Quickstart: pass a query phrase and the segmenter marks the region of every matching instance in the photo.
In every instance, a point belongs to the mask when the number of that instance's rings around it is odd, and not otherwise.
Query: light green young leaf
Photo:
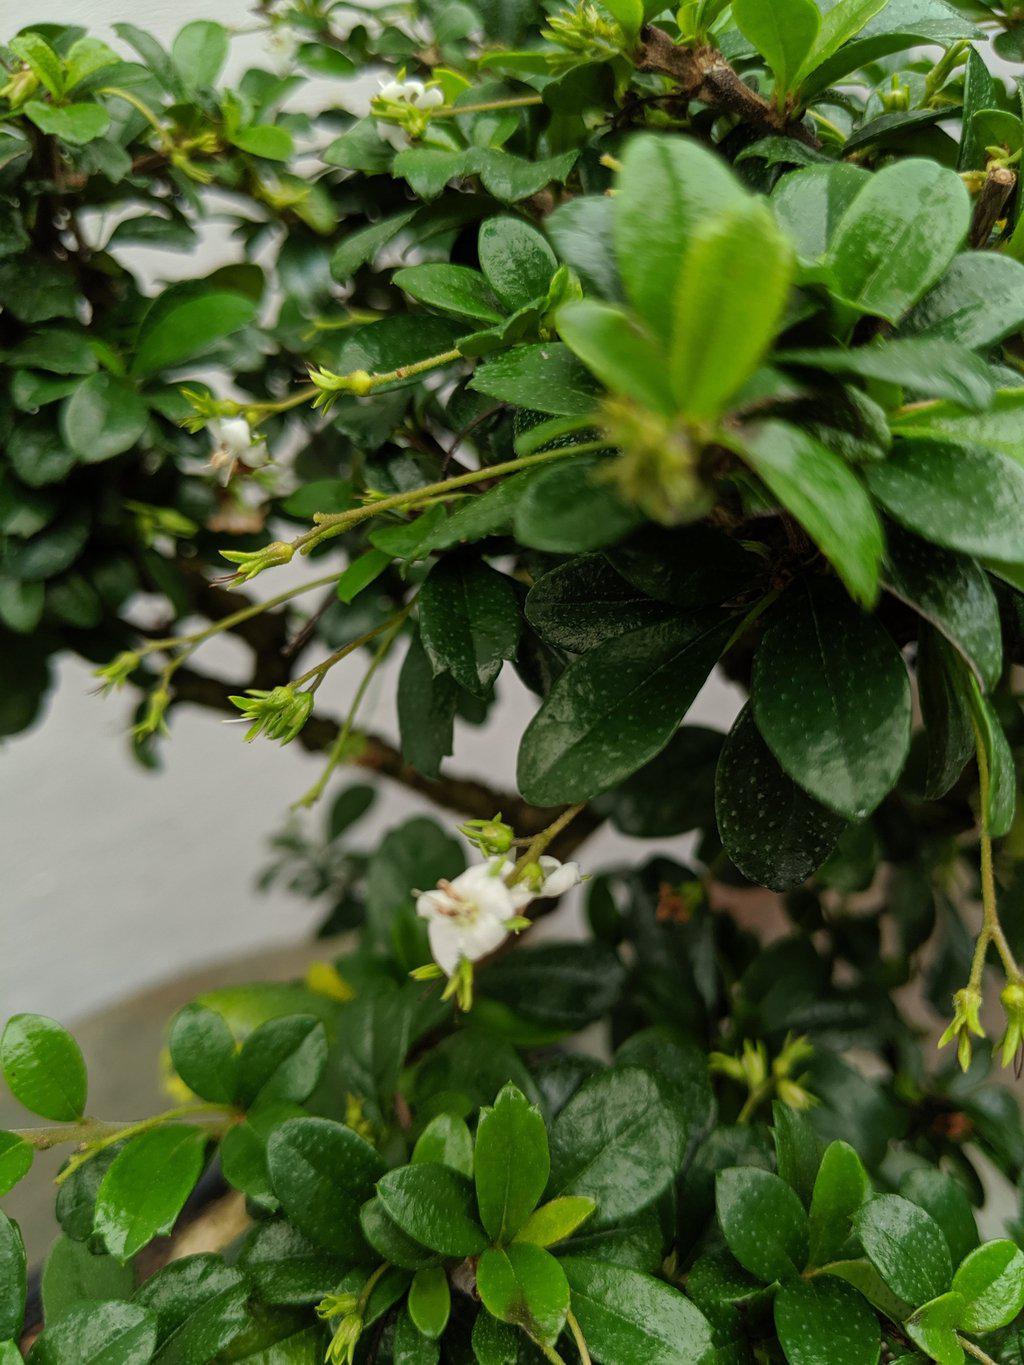
[[[952,1288],[963,1298],[963,1307],[957,1318],[957,1325],[972,1333],[983,1333],[995,1331],[1013,1321],[1024,1306],[1024,1253],[1013,1243],[1006,1239],[987,1243],[975,1249],[963,1261],[954,1274]]]
[[[570,1301],[570,1292],[564,1269],[553,1256],[541,1247],[528,1243],[516,1243],[504,1249],[488,1248],[477,1263],[477,1288],[485,1309],[501,1321],[521,1328],[534,1340],[550,1344],[556,1340],[564,1324]]]
[[[775,79],[776,87],[776,102],[781,106],[784,96],[797,85],[796,77],[815,45],[819,30],[820,16],[814,0],[732,0],[733,17],[741,32],[763,56]]]
[[[535,1207],[547,1184],[550,1165],[546,1128],[541,1113],[510,1083],[499,1093],[493,1107],[483,1109],[478,1120],[474,1158],[474,1174],[480,1219],[492,1243],[504,1244],[514,1237]]]
[[[675,286],[674,315],[669,363],[673,391],[683,415],[697,421],[715,419],[756,368],[774,336],[783,315],[794,270],[793,251],[765,205],[754,201],[713,218],[695,231],[684,256]]]
[[[178,1124],[164,1126],[132,1138],[117,1156],[104,1176],[97,1195],[95,1228],[110,1253],[122,1262],[128,1260],[155,1237],[169,1232],[201,1173],[207,1137],[205,1130],[191,1125]]]
[[[842,45],[854,37],[888,4],[890,0],[840,0],[823,14],[814,43],[799,67],[793,82],[794,88],[798,88],[806,76],[834,55]]]
[[[666,371],[665,357],[661,349],[640,327],[627,311],[614,305],[586,299],[564,305],[557,313],[558,335],[610,391],[629,394],[642,403],[667,416],[675,411],[676,403]]]

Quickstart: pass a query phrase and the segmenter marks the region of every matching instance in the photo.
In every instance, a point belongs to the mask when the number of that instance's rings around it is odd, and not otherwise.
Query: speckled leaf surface
[[[83,1304],[45,1330],[37,1340],[32,1351],[33,1365],[144,1365],[153,1359],[157,1329],[153,1315],[140,1306],[117,1301],[108,1301],[92,1304]]]
[[[451,556],[436,563],[424,584],[419,597],[420,636],[435,674],[448,673],[462,686],[474,694],[484,695],[497,675],[504,660],[514,657],[518,642],[520,622],[517,598],[511,581],[475,557]]]
[[[478,1120],[474,1160],[474,1174],[480,1219],[491,1241],[504,1243],[514,1236],[538,1202],[547,1184],[550,1165],[546,1128],[540,1112],[512,1085],[502,1089],[492,1107],[483,1109]]]
[[[104,1177],[97,1196],[95,1228],[111,1254],[124,1261],[129,1259],[156,1236],[169,1232],[202,1171],[207,1135],[202,1128],[184,1124],[173,1124],[154,1129],[130,1140],[116,1158]]]
[[[766,1283],[789,1278],[803,1270],[807,1257],[808,1237],[807,1216],[796,1193],[774,1173],[752,1167],[731,1167],[717,1173],[716,1200],[719,1222],[730,1250],[744,1268]]]
[[[906,758],[910,741],[911,699],[906,667],[887,632],[874,618],[862,614],[837,588],[824,584],[793,589],[769,624],[755,658],[753,677],[753,705],[758,728],[786,772],[822,803],[853,820],[872,811],[895,784]]]
[[[583,365],[563,343],[545,342],[516,347],[478,366],[468,386],[474,390],[521,407],[558,416],[585,416],[595,408],[599,394],[598,385]]]
[[[384,1173],[384,1164],[374,1149],[348,1127],[325,1118],[300,1118],[287,1121],[270,1136],[267,1148],[268,1167],[274,1192],[294,1225],[319,1246],[342,1255],[359,1254],[363,1245],[358,1225],[358,1210],[374,1193],[374,1182]]]
[[[871,1261],[891,1291],[913,1306],[921,1305],[942,1294],[949,1288],[952,1266],[947,1243],[937,1223],[920,1207],[897,1195],[882,1195],[863,1206],[854,1219],[855,1229]]]
[[[378,1193],[385,1210],[402,1231],[422,1245],[449,1257],[461,1257],[479,1254],[488,1243],[477,1219],[473,1183],[449,1167],[432,1163],[421,1163],[389,1171],[378,1183]]]
[[[518,784],[526,799],[543,806],[587,799],[626,777],[662,749],[701,688],[729,638],[736,618],[717,610],[687,619],[655,624],[602,644],[577,660],[561,675],[524,734],[518,758]]]
[[[160,1365],[196,1365],[214,1359],[242,1334],[252,1321],[248,1306],[251,1287],[245,1275],[213,1254],[201,1254],[183,1258],[165,1267],[144,1284],[136,1294],[136,1300],[156,1315],[158,1327],[157,1350],[154,1359]]]
[[[626,1267],[573,1256],[561,1259],[571,1290],[571,1304],[585,1338],[596,1359],[609,1362],[642,1362],[646,1365],[680,1365],[681,1361],[701,1361],[712,1348],[711,1328],[705,1316],[683,1294],[661,1280]]]
[[[787,776],[761,736],[748,703],[739,716],[722,749],[716,776],[716,815],[723,846],[737,868],[749,879],[779,892],[801,884],[830,855],[847,823],[843,818],[816,801]]]
[[[552,645],[576,653],[583,653],[609,639],[669,618],[676,614],[668,604],[655,601],[626,580],[600,552],[576,557],[556,566],[536,580],[527,597],[525,609],[527,619],[541,637]]]
[[[776,1328],[789,1365],[875,1365],[880,1356],[881,1343],[878,1316],[858,1292],[841,1280],[825,1276],[812,1281],[794,1280],[781,1286],[775,1298],[774,1311]]]
[[[852,1217],[871,1195],[870,1180],[859,1156],[849,1143],[839,1140],[829,1144],[825,1151],[814,1183],[809,1213],[809,1241],[811,1264],[822,1265],[837,1258],[850,1234]]]
[[[888,537],[887,559],[882,574],[884,586],[937,628],[958,650],[986,687],[994,686],[1002,669],[1002,642],[998,606],[990,581],[976,561],[932,545],[909,533],[891,528]]]

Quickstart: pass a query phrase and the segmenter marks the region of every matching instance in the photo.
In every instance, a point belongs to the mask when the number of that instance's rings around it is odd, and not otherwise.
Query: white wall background
[[[187,969],[269,944],[292,943],[308,931],[317,913],[285,892],[256,893],[254,874],[267,860],[266,840],[283,822],[289,805],[313,780],[323,759],[262,742],[245,745],[240,730],[201,710],[181,707],[174,713],[163,773],[145,773],[130,759],[124,737],[132,704],[127,697],[98,698],[86,665],[70,658],[62,664],[49,711],[35,730],[7,742],[0,757],[0,1014],[29,1009],[68,1020]],[[153,0],[144,8],[118,0],[15,0],[4,8],[5,31],[44,20],[83,24],[98,36],[114,41],[109,25],[123,18],[145,27],[167,42],[187,20],[212,15],[237,30],[252,29],[245,0]],[[534,704],[508,669],[494,721],[482,731],[463,727],[450,768],[513,786],[515,746]],[[204,245],[202,262],[170,253],[146,252],[145,269],[154,281],[212,267],[225,258],[226,242],[215,234]],[[367,843],[423,804],[387,783],[377,807],[358,833]],[[395,737],[393,705],[396,666],[382,672],[364,713],[366,726]],[[318,695],[318,707],[337,716],[344,710],[363,665],[335,669]],[[725,726],[737,705],[726,685],[712,681],[698,702],[692,719]],[[232,44],[231,73],[261,59],[265,39],[246,31]],[[235,656],[230,643],[205,650],[198,664],[212,672],[219,659],[230,676]],[[611,858],[625,841],[607,832],[587,851],[594,862]],[[304,818],[320,821],[322,810]]]

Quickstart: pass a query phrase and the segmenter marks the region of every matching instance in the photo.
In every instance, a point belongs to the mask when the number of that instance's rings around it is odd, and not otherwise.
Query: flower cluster
[[[313,709],[313,694],[309,691],[296,691],[293,686],[287,685],[268,690],[262,689],[248,689],[245,696],[232,695],[229,699],[242,713],[235,721],[251,722],[245,736],[247,742],[251,742],[261,734],[285,744],[289,743],[301,732]]]
[[[242,462],[249,468],[259,468],[270,459],[265,440],[254,433],[247,419],[241,416],[214,418],[207,425],[214,442],[214,447],[209,463],[221,483],[226,487]]]
[[[381,82],[379,92],[372,101],[371,110],[376,120],[380,135],[397,150],[402,150],[411,139],[422,136],[430,122],[430,111],[445,105],[445,98],[441,89],[435,85],[427,85],[416,79],[407,79],[401,71],[396,78]]]

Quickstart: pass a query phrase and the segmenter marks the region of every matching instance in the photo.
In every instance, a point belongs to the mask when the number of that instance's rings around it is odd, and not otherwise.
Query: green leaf
[[[117,1156],[104,1176],[97,1195],[95,1228],[111,1254],[121,1261],[127,1261],[155,1237],[169,1233],[201,1173],[208,1136],[203,1128],[171,1123],[131,1139]]]
[[[129,384],[107,373],[97,373],[87,377],[61,407],[60,431],[68,446],[87,464],[103,461],[130,449],[140,438],[148,423],[148,411],[144,401]]]
[[[411,640],[400,672],[397,691],[397,705],[402,754],[406,761],[426,777],[437,777],[443,760],[452,753],[454,717],[458,698],[458,687],[450,673],[435,674],[418,633]]]
[[[61,1025],[45,1016],[24,1013],[11,1016],[0,1036],[0,1069],[14,1097],[31,1112],[54,1121],[69,1122],[81,1117],[86,1106],[87,1082],[85,1063],[77,1043]]]
[[[518,346],[477,366],[469,385],[471,389],[520,407],[560,416],[587,416],[594,410],[599,394],[598,388],[588,372],[565,344],[551,342]]]
[[[256,1293],[264,1303],[288,1305],[314,1304],[338,1284],[346,1268],[345,1262],[322,1251],[283,1219],[277,1219],[258,1224],[246,1240],[239,1256],[238,1263],[255,1287]]]
[[[308,1098],[320,1080],[327,1062],[327,1039],[323,1023],[311,1016],[293,1015],[268,1020],[249,1035],[238,1058],[238,1086],[242,1103],[248,1107],[261,1103],[286,1101],[300,1103]]]
[[[154,1316],[142,1306],[115,1301],[80,1304],[53,1325],[48,1325],[33,1346],[32,1365],[143,1365],[152,1360],[157,1336],[157,1325]]]
[[[559,259],[574,270],[579,277],[587,293],[611,300],[621,299],[622,291],[613,246],[613,201],[603,194],[579,195],[560,204],[545,218],[545,231],[555,246]]]
[[[838,590],[823,584],[799,588],[783,601],[769,623],[755,657],[752,696],[757,727],[787,774],[821,802],[852,820],[869,814],[895,784],[908,753],[911,721],[911,696],[905,665],[887,632],[876,620],[859,612]]]
[[[360,1225],[367,1242],[381,1257],[401,1268],[414,1271],[436,1264],[438,1260],[437,1254],[407,1235],[387,1213],[378,1195],[364,1204],[360,1212]]]
[[[891,415],[890,419],[894,433],[899,436],[948,437],[967,446],[983,446],[1024,465],[1024,429],[1021,419],[1024,408],[1024,389],[1012,388],[999,391],[989,409],[983,414],[972,413],[957,405],[941,401],[917,405]]]
[[[740,453],[781,503],[799,522],[836,569],[852,596],[866,607],[873,604],[877,596],[884,542],[881,524],[861,481],[841,458],[808,433],[788,424],[773,421],[764,423],[745,439]]]
[[[718,1172],[716,1186],[718,1220],[730,1250],[744,1268],[766,1283],[788,1279],[802,1270],[807,1258],[808,1235],[807,1216],[798,1197],[786,1183],[773,1173],[752,1167],[732,1167]]]
[[[920,705],[925,728],[926,749],[925,795],[933,800],[945,795],[959,778],[967,762],[975,752],[975,739],[971,717],[969,690],[963,686],[962,670],[959,658],[938,633],[926,626],[919,632],[916,668]]]
[[[618,23],[629,42],[636,42],[645,18],[644,5],[641,0],[609,0],[604,6]]]
[[[576,1032],[611,1010],[619,998],[624,982],[624,971],[614,951],[603,943],[561,943],[550,942],[521,949],[490,966],[480,991],[486,1000],[500,1002],[514,1012],[517,1019],[557,1033]]]
[[[986,1243],[972,1251],[960,1264],[953,1277],[952,1289],[963,1298],[963,1307],[957,1318],[957,1325],[972,1333],[984,1333],[997,1330],[1013,1321],[1024,1307],[1024,1253],[1008,1239]]]
[[[570,553],[591,550],[618,540],[635,528],[640,518],[638,512],[620,499],[610,481],[602,479],[602,456],[578,457],[535,472],[515,509],[514,526],[516,537],[521,544],[550,553]]]
[[[43,133],[55,136],[73,146],[82,146],[104,135],[110,127],[110,116],[104,107],[96,103],[73,103],[61,106],[50,105],[37,100],[30,100],[23,107],[23,112]]]
[[[171,57],[176,73],[185,86],[192,90],[213,87],[227,59],[229,43],[228,34],[224,27],[214,21],[198,20],[187,24],[178,32],[171,46]]]
[[[695,228],[678,273],[668,372],[678,405],[684,416],[699,422],[715,418],[755,370],[780,324],[795,266],[792,250],[766,206],[758,201],[749,201]]]
[[[9,46],[14,55],[26,64],[39,81],[51,95],[58,98],[64,93],[65,85],[64,66],[62,60],[42,35],[31,30],[17,34],[10,39]]]
[[[550,1133],[551,1167],[548,1195],[583,1195],[597,1202],[594,1228],[611,1224],[651,1204],[673,1181],[682,1162],[687,1134],[679,1105],[663,1084],[652,1074],[635,1066],[617,1066],[590,1078],[576,1092],[557,1116]]]
[[[783,96],[796,86],[796,75],[815,45],[819,30],[820,16],[816,5],[810,0],[733,0],[732,10],[734,20],[740,31],[764,58],[775,79],[776,101],[781,107]]]
[[[63,1235],[57,1238],[46,1258],[41,1279],[41,1291],[45,1323],[49,1326],[64,1317],[80,1304],[95,1300],[130,1299],[134,1288],[135,1278],[131,1268],[120,1263],[111,1256],[94,1254],[87,1244],[75,1241]]]
[[[374,1185],[384,1171],[384,1162],[371,1146],[348,1127],[324,1118],[293,1118],[272,1132],[267,1145],[267,1160],[272,1186],[290,1221],[317,1246],[342,1256],[356,1257],[361,1253],[363,1242],[358,1225],[358,1210],[373,1195]]]
[[[596,1202],[585,1196],[562,1196],[551,1200],[535,1209],[517,1233],[514,1240],[518,1242],[528,1242],[538,1246],[549,1247],[569,1238],[596,1210]]]
[[[442,1334],[447,1324],[451,1307],[451,1298],[447,1275],[443,1267],[437,1266],[416,1270],[409,1292],[407,1305],[409,1316],[419,1332],[430,1340],[437,1340]]]
[[[391,1350],[393,1365],[438,1365],[440,1354],[438,1345],[422,1335],[407,1312],[402,1310],[397,1318]],[[478,1318],[486,1318],[487,1314],[479,1314]]]
[[[942,1294],[949,1288],[952,1270],[948,1247],[939,1225],[923,1210],[898,1195],[881,1195],[863,1205],[854,1218],[854,1227],[869,1258],[891,1291],[912,1306],[918,1306]]]
[[[880,1356],[880,1329],[877,1315],[863,1297],[849,1285],[833,1277],[821,1277],[811,1281],[792,1280],[780,1286],[774,1301],[774,1316],[780,1344],[790,1365],[818,1365],[825,1360],[834,1365],[876,1365]]]
[[[898,331],[901,336],[927,337],[954,342],[973,350],[983,350],[1024,327],[1024,264],[996,252],[970,251],[957,255],[939,281],[902,320]]]
[[[222,1140],[219,1153],[222,1172],[228,1183],[245,1194],[260,1208],[276,1211],[278,1204],[271,1186],[267,1163],[267,1140],[276,1127],[289,1119],[301,1116],[303,1112],[299,1106],[285,1102],[278,1104],[272,1103],[250,1110],[244,1121],[231,1126]]]
[[[642,1362],[646,1365],[679,1365],[681,1360],[700,1361],[712,1348],[711,1328],[701,1312],[676,1289],[655,1278],[626,1267],[572,1256],[560,1260],[571,1289],[571,1306],[594,1358],[606,1362]]]
[[[443,311],[487,323],[500,322],[504,315],[497,305],[494,296],[480,272],[461,265],[431,263],[398,269],[391,280],[412,298]]]
[[[379,251],[397,236],[410,222],[418,210],[414,207],[380,220],[345,236],[336,247],[331,258],[331,274],[338,283],[346,283],[360,266],[372,262]],[[324,159],[329,160],[325,151]]]
[[[195,1094],[210,1102],[230,1104],[235,1100],[238,1083],[238,1060],[236,1044],[230,1029],[222,1015],[197,1003],[186,1005],[175,1017],[169,1030],[168,1045],[172,1063],[180,1078]]]
[[[0,1195],[7,1194],[27,1173],[33,1164],[34,1148],[23,1137],[16,1133],[0,1130]]]
[[[185,1365],[216,1360],[253,1325],[248,1303],[250,1287],[244,1275],[235,1267],[226,1265],[221,1257],[210,1254],[198,1254],[179,1259],[161,1268],[142,1285],[135,1295],[135,1303],[142,1305],[156,1315],[158,1332],[155,1365]]]
[[[869,180],[871,174],[863,168],[852,164],[840,163],[826,166],[816,166],[782,176],[769,200],[775,216],[793,243],[799,260],[804,266],[812,266],[823,258],[845,212]]]
[[[747,195],[721,158],[695,141],[672,135],[639,134],[627,143],[613,203],[615,248],[626,293],[648,327],[666,346],[670,343],[679,306],[678,284],[690,241],[699,226],[746,202]]]
[[[809,1233],[810,1263],[819,1266],[838,1258],[850,1235],[853,1216],[871,1196],[870,1180],[856,1151],[845,1141],[833,1141],[825,1150],[814,1184],[809,1215]]]
[[[772,1136],[775,1148],[777,1173],[798,1195],[805,1207],[809,1206],[816,1177],[822,1159],[822,1143],[813,1127],[803,1114],[779,1100],[772,1103]]]
[[[847,825],[844,819],[809,796],[786,774],[759,733],[749,703],[741,712],[722,749],[715,782],[715,807],[719,833],[726,852],[739,871],[751,880],[778,892],[798,886],[827,859]]]
[[[564,1270],[548,1251],[528,1243],[518,1243],[503,1249],[487,1248],[477,1263],[477,1288],[485,1309],[500,1320],[523,1329],[534,1340],[552,1344],[561,1333],[569,1306],[570,1293]]]
[[[515,658],[520,629],[519,607],[512,581],[479,559],[468,556],[448,556],[435,564],[421,589],[418,600],[421,641],[435,674],[449,673],[460,686],[477,695],[486,694],[506,659]]]
[[[439,1164],[422,1163],[391,1170],[378,1181],[377,1191],[385,1211],[404,1233],[422,1245],[447,1257],[477,1256],[488,1242],[476,1219],[472,1183],[459,1173]]]
[[[522,219],[511,217],[494,217],[486,220],[479,229],[478,252],[481,268],[490,287],[509,311],[514,311],[547,294],[549,283],[559,263],[543,235]]]
[[[812,47],[801,64],[793,83],[794,87],[798,87],[806,75],[828,60],[847,42],[854,37],[888,4],[890,0],[839,0],[821,16],[821,23]]]
[[[963,1347],[955,1329],[963,1306],[960,1294],[947,1293],[922,1306],[904,1324],[905,1331],[910,1339],[927,1353],[928,1357],[939,1365],[961,1365],[965,1358]]]
[[[131,368],[134,375],[144,377],[184,363],[203,353],[215,342],[251,323],[256,313],[256,302],[242,294],[215,290],[192,295],[179,293],[173,286],[153,304],[142,323]]]
[[[294,143],[291,133],[285,128],[269,124],[254,124],[237,130],[230,138],[232,144],[248,154],[274,161],[286,161],[294,154]]]
[[[899,441],[886,461],[866,468],[865,474],[873,496],[898,522],[937,544],[966,553],[1016,563],[1022,559],[1021,536],[1024,525],[1024,467],[1000,454],[971,445],[920,438]]]
[[[452,1169],[469,1178],[473,1175],[474,1154],[472,1137],[464,1120],[452,1114],[442,1113],[431,1120],[416,1141],[411,1159],[412,1163],[438,1163]]]
[[[830,242],[827,258],[838,294],[860,311],[895,322],[932,287],[948,266],[966,234],[971,211],[968,193],[956,173],[929,160],[910,158],[888,166],[872,175],[843,215]]]
[[[651,625],[600,645],[570,665],[555,684],[523,736],[518,759],[518,786],[527,800],[544,806],[584,800],[626,778],[663,748],[698,693],[727,642],[735,622],[732,616],[716,611],[681,620]]]
[[[589,299],[567,303],[557,311],[557,326],[560,337],[609,390],[629,394],[645,405],[668,416],[675,411],[675,398],[666,371],[664,351],[638,324],[633,316],[623,308]]]
[[[979,1238],[973,1210],[963,1185],[954,1177],[934,1167],[921,1167],[907,1172],[900,1184],[899,1193],[927,1211],[943,1230],[954,1266],[977,1247]]]
[[[542,1115],[511,1083],[501,1091],[492,1107],[483,1109],[478,1120],[474,1158],[474,1174],[480,1220],[491,1242],[502,1244],[513,1238],[535,1207],[547,1184],[550,1168],[547,1134]]]
[[[630,583],[614,569],[604,555],[595,553],[569,559],[537,578],[530,590],[525,605],[526,618],[542,638],[554,646],[576,653],[583,653],[609,639],[669,618],[674,612],[666,603],[655,601]]]
[[[902,531],[891,530],[883,581],[889,591],[915,609],[950,641],[987,688],[994,686],[1002,672],[1002,642],[998,606],[989,580],[976,561],[959,556]]]
[[[20,1230],[17,1225],[0,1210],[0,1340],[16,1338],[21,1334],[26,1302],[26,1253]]]
[[[995,387],[991,367],[965,346],[955,341],[932,337],[906,337],[847,350],[842,348],[781,351],[774,357],[780,364],[817,369],[833,375],[854,376],[905,386],[916,394],[948,399],[976,412],[985,410],[994,398]]]

